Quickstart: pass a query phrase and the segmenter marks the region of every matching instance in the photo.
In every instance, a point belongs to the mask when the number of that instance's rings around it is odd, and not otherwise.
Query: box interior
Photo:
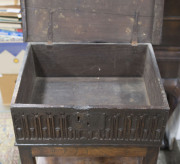
[[[125,105],[130,106],[135,106],[139,107],[146,106],[159,106],[163,105],[163,98],[158,80],[159,80],[155,72],[152,55],[150,52],[148,45],[143,44],[138,46],[115,44],[55,44],[51,45],[39,44],[32,44],[29,50],[27,59],[24,68],[19,89],[15,103],[28,104],[40,104],[72,106],[91,106],[95,105],[100,106],[106,105],[118,107]]]

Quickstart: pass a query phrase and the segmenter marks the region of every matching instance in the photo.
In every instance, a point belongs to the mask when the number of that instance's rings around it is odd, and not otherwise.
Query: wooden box
[[[93,146],[125,146],[129,145],[134,146],[152,146],[159,147],[164,134],[165,125],[167,120],[169,108],[151,43],[156,44],[160,44],[163,9],[163,0],[139,0],[133,1],[129,0],[125,1],[120,0],[108,1],[110,0],[90,1],[76,0],[72,1],[56,0],[51,1],[47,0],[32,1],[30,0],[22,1],[24,40],[30,42],[27,51],[26,57],[20,74],[18,78],[11,107],[13,121],[16,138],[16,142],[18,146],[32,145],[36,146],[40,145],[79,146],[85,146],[89,145]]]
[[[49,45],[35,43],[29,45],[27,52],[27,57],[17,83],[15,94],[16,99],[11,109],[14,123],[17,143],[45,143],[68,144],[143,144],[160,145],[163,134],[168,112],[168,107],[166,98],[152,48],[150,44],[139,44],[135,47],[130,44],[120,44],[106,43],[108,44],[87,43],[75,44],[65,43]]]

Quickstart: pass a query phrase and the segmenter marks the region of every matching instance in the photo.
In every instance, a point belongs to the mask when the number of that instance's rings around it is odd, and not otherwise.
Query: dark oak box
[[[153,50],[151,44],[139,44],[133,47],[131,44],[109,43],[65,43],[48,45],[39,43],[31,43],[28,48],[26,57],[22,71],[19,76],[14,94],[14,100],[11,109],[17,144],[31,144],[36,143],[41,144],[48,144],[48,143],[69,145],[74,144],[119,145],[134,145],[138,144],[145,145],[160,145],[163,136],[169,108],[167,102]]]
[[[40,0],[36,1],[28,0],[21,0],[24,40],[30,42],[27,51],[26,58],[17,82],[12,102],[11,109],[17,145],[81,145],[120,145],[160,146],[168,114],[168,105],[151,44],[159,44],[161,39],[162,22],[163,12],[163,0],[128,0],[124,1],[120,0],[102,0],[98,1],[86,0],[75,0],[71,1],[67,0]]]

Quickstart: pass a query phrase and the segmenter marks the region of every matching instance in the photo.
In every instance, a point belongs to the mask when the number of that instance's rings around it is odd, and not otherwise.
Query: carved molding
[[[131,143],[142,142],[153,142],[160,143],[162,138],[164,134],[164,130],[166,121],[166,117],[161,114],[147,114],[121,113],[116,114],[100,113],[75,112],[71,114],[61,113],[57,114],[49,113],[27,113],[29,114],[22,113],[18,113],[12,114],[13,119],[16,138],[17,141],[34,141],[38,140],[38,142],[42,141],[51,140],[71,140],[75,142],[83,140],[92,141],[105,141],[110,141],[114,142],[121,141],[131,141]]]

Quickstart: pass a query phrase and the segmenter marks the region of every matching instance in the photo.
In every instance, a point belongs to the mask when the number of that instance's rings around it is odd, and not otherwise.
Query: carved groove
[[[96,129],[92,123],[91,119],[93,118],[93,114],[88,114],[88,118],[86,114],[79,115],[80,122],[77,119],[77,115],[59,114],[50,114],[43,113],[39,114],[21,114],[21,116],[13,115],[13,119],[14,123],[16,138],[18,140],[50,140],[48,139],[55,140],[72,140],[76,141],[81,140],[101,140],[124,141],[139,142],[137,141],[146,142],[160,142],[163,136],[164,128],[165,118],[159,114],[159,115],[140,114],[136,115],[131,113],[127,114],[122,113],[111,115],[105,114],[103,121],[99,121],[94,125],[98,124]],[[74,126],[74,120],[79,122]],[[72,117],[76,117],[75,119]]]

